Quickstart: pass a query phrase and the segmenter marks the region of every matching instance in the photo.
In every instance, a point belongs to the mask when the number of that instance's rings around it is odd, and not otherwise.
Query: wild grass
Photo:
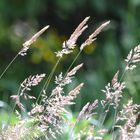
[[[90,17],[86,17],[78,26],[71,35],[69,39],[65,41],[62,45],[62,50],[55,52],[56,56],[58,59],[52,70],[49,75],[41,74],[31,75],[21,82],[17,95],[12,95],[11,98],[15,103],[11,112],[11,115],[15,113],[18,121],[13,126],[10,122],[10,115],[9,120],[6,124],[1,127],[0,140],[24,140],[47,139],[52,140],[50,139],[89,140],[131,140],[136,139],[140,137],[137,133],[138,129],[136,122],[139,112],[140,105],[133,104],[133,99],[130,99],[127,104],[120,105],[123,98],[123,93],[126,87],[126,83],[123,80],[126,73],[136,68],[136,64],[140,61],[140,44],[133,49],[132,49],[125,60],[126,65],[122,73],[118,70],[113,77],[111,82],[106,85],[104,90],[102,90],[105,96],[104,100],[100,100],[96,99],[93,103],[88,102],[85,105],[76,117],[68,110],[68,106],[75,104],[75,100],[82,89],[85,83],[80,83],[73,89],[66,94],[64,88],[72,83],[75,76],[77,72],[81,69],[84,64],[80,64],[74,67],[76,61],[83,50],[87,46],[94,42],[97,38],[97,36],[105,27],[109,25],[110,21],[108,21],[102,24],[93,32],[89,36],[81,45],[78,53],[71,64],[68,68],[65,73],[60,72],[60,74],[55,76],[55,80],[54,82],[55,86],[48,97],[48,89],[50,82],[54,76],[56,69],[64,55],[72,53],[77,45],[77,40],[88,27],[87,23]],[[40,35],[50,27],[48,25],[41,30],[37,33],[30,39],[24,43],[22,48],[1,74],[0,79],[1,79],[8,69],[16,59],[19,55],[23,56],[27,55],[28,49],[30,49],[30,45],[35,42]],[[36,86],[43,80],[45,80],[45,83],[39,93],[37,99],[33,96],[29,95],[29,91],[32,90],[32,86]],[[108,113],[113,109],[115,113],[112,121],[111,128],[105,126],[105,121],[108,116]],[[28,113],[23,102],[25,100],[35,100],[31,107],[31,109]],[[102,107],[102,111],[98,113],[97,109],[100,105]],[[22,115],[22,112],[26,112],[27,116],[25,119]],[[16,110],[17,106],[20,109]]]

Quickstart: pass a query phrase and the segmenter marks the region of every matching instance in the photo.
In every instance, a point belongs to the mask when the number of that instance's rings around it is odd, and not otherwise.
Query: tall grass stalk
[[[0,76],[0,81],[1,79],[4,75],[8,69],[9,69],[12,64],[17,58],[19,55],[18,53],[6,67],[3,72],[2,72]]]
[[[47,79],[44,84],[38,96],[35,104],[38,103],[39,99],[40,99],[39,105],[40,103],[41,105],[42,100],[41,93],[42,95],[43,91],[46,91],[52,78],[57,67],[61,59],[62,58],[59,58],[53,68]],[[41,96],[41,100],[40,98]]]

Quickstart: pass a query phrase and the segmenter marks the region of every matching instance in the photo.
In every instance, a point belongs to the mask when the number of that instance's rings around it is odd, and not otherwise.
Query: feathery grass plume
[[[65,108],[66,104],[67,105],[75,104],[74,103],[73,99],[74,100],[80,92],[80,90],[83,86],[83,83],[80,84],[68,93],[68,95],[63,95],[64,93],[64,91],[58,89],[58,87],[53,90],[52,93],[53,96],[44,100],[44,104],[43,106],[44,108],[42,113],[38,116],[39,120],[40,124],[39,122],[41,128],[45,130],[43,131],[48,133],[50,133],[48,134],[54,137],[56,134],[60,134],[59,135],[63,133],[62,125],[65,119],[64,114],[66,114],[68,113],[66,109]],[[49,132],[48,131],[49,128]]]
[[[20,120],[19,123],[15,124],[17,125],[12,125],[8,126],[8,128],[3,130],[2,133],[1,135],[0,133],[0,140],[34,140],[38,138],[38,135],[42,135],[42,130],[38,127],[36,126],[32,127],[28,127],[31,126],[29,125],[33,123],[31,122],[35,120],[31,120],[23,119],[25,120]]]
[[[89,19],[91,17],[86,17],[78,26],[67,41],[64,42],[62,48],[64,48],[60,51],[56,52],[56,56],[58,57],[62,57],[64,54],[68,54],[72,52],[73,52],[74,47],[75,49],[76,43],[76,42],[79,37],[84,31],[84,30],[89,26],[85,25]]]
[[[88,102],[82,109],[79,114],[77,118],[77,122],[78,122],[82,119],[87,119],[91,117],[94,113],[91,112],[98,106],[98,100],[96,100],[91,104]]]
[[[135,125],[136,121],[137,118],[139,114],[138,111],[140,109],[140,105],[134,104],[133,105],[133,101],[131,98],[131,101],[130,99],[126,105],[123,105],[123,109],[120,111],[119,111],[116,119],[116,123],[122,123],[119,125],[120,124],[116,124],[116,127],[120,128],[120,139],[125,140],[132,140],[133,138],[136,127]],[[122,124],[123,122],[123,126]]]
[[[114,107],[115,111],[114,117],[114,121],[112,126],[113,136],[114,138],[114,129],[116,121],[116,117],[118,110],[119,103],[121,98],[122,98],[122,94],[123,90],[125,87],[125,82],[121,82],[122,79],[124,75],[127,70],[133,70],[136,66],[136,62],[139,62],[140,60],[140,47],[139,45],[135,47],[135,48],[130,51],[126,59],[125,60],[127,63],[124,71],[120,79],[118,80],[119,71],[116,73],[112,80],[112,82],[107,84],[107,86],[105,86],[105,90],[101,90],[105,93],[106,96],[105,97],[106,99],[101,101],[101,103],[104,108],[105,109],[108,105],[108,108],[104,111],[106,112],[104,116],[103,123],[108,112],[110,107],[112,105]]]
[[[77,140],[79,139],[79,140],[83,139],[90,140],[103,140],[105,135],[107,134],[108,130],[104,128],[96,128],[96,124],[94,124],[91,120],[91,123],[88,119],[92,117],[95,113],[98,114],[96,113],[98,112],[92,113],[93,110],[97,108],[98,104],[98,100],[95,100],[92,104],[88,103],[85,105],[79,114],[77,118],[77,122],[78,122],[82,119],[87,121],[87,119],[89,124],[90,125],[86,126],[88,128],[83,127],[85,128],[81,128],[80,131],[81,132],[78,132],[74,138]],[[75,126],[76,128],[76,125]]]
[[[37,99],[33,96],[31,96],[26,93],[28,91],[30,91],[32,86],[36,86],[37,85],[42,81],[45,76],[45,74],[41,74],[39,75],[38,73],[37,75],[31,76],[31,75],[22,82],[21,84],[17,95],[12,95],[11,97],[14,101],[15,99],[15,104],[18,105],[18,106],[21,110],[25,112],[25,110],[24,106],[20,101],[20,99],[23,95],[24,99],[27,99],[25,100],[30,99]]]
[[[78,65],[68,72],[67,75],[69,77],[75,75],[78,70],[83,66],[83,63],[82,63]]]
[[[68,96],[64,97],[64,99],[67,103],[68,105],[75,104],[73,101],[77,96],[80,92],[81,89],[84,85],[84,83],[82,83],[80,84],[68,93]]]
[[[4,131],[2,131],[2,134],[0,136],[0,140],[21,140],[22,137],[25,133],[26,135],[27,130],[24,126],[24,121],[20,121],[20,123],[14,126],[10,126]]]
[[[139,45],[137,46],[129,52],[129,53],[126,59],[124,60],[127,62],[123,75],[122,73],[122,77],[121,77],[119,81],[118,79],[119,71],[115,74],[112,80],[112,82],[107,84],[107,86],[105,86],[105,90],[102,90],[102,92],[106,94],[106,99],[101,101],[101,103],[103,106],[104,108],[107,104],[112,105],[116,108],[117,108],[119,104],[118,104],[120,100],[121,97],[122,99],[122,91],[125,87],[125,82],[121,82],[122,79],[124,75],[127,70],[133,70],[136,66],[135,62],[136,63],[140,61],[140,45]]]
[[[77,124],[82,120],[86,120],[86,121],[92,117],[96,112],[93,113],[93,110],[96,109],[97,105],[98,107],[98,100],[95,100],[94,102],[90,104],[89,102],[83,107],[79,114],[73,127],[71,131],[71,139],[74,139],[79,140],[83,139],[83,138],[87,140],[94,139],[93,136],[94,138],[93,134],[94,130],[94,125],[92,124],[93,125],[88,125],[88,126],[86,129],[85,127],[80,130],[77,135],[74,135],[74,130]]]
[[[21,103],[20,99],[20,95],[12,95],[11,98],[15,101],[15,105],[17,105],[21,110],[25,112],[25,108],[23,104]],[[13,111],[15,108],[14,106],[14,108]],[[13,112],[12,111],[12,113],[13,113]]]
[[[129,53],[126,59],[125,60],[127,63],[126,70],[134,70],[132,69],[136,68],[136,64],[134,64],[140,61],[140,45],[137,46],[129,52]]]
[[[111,22],[109,21],[108,21],[104,23],[99,26],[88,38],[85,42],[81,45],[80,50],[82,50],[87,46],[89,45],[96,40],[96,36]]]
[[[123,90],[125,87],[125,82],[119,82],[118,79],[119,70],[114,76],[111,83],[109,83],[105,86],[105,90],[102,90],[103,94],[104,92],[106,96],[105,97],[106,99],[101,101],[101,103],[103,106],[104,108],[107,104],[112,105],[113,105],[115,109],[116,108],[117,108],[119,104],[121,97],[122,99],[122,94]]]
[[[62,128],[60,127],[65,119],[63,115],[68,113],[66,109],[65,110],[65,106],[69,105],[74,104],[74,100],[80,92],[80,90],[83,86],[84,84],[82,83],[77,86],[66,95],[65,95],[63,87],[72,82],[72,79],[76,73],[82,66],[84,64],[80,64],[69,71],[65,77],[63,77],[62,73],[55,77],[55,82],[57,86],[53,89],[51,95],[48,97],[46,97],[46,93],[42,94],[42,105],[35,104],[33,107],[33,108],[28,114],[32,117],[37,115],[38,121],[39,119],[39,124],[42,129],[44,129],[45,134],[48,129],[48,135],[50,135],[54,138],[56,134],[62,134]],[[51,133],[54,132],[56,133]]]
[[[23,42],[23,47],[18,53],[7,66],[4,70],[0,75],[0,80],[9,68],[19,55],[24,56],[27,54],[27,50],[28,50],[30,45],[34,42],[35,42],[38,37],[46,30],[50,27],[48,26],[50,25],[46,26],[38,32],[30,39],[24,43]]]
[[[35,42],[40,35],[46,31],[49,27],[49,25],[46,26],[34,35],[27,41],[24,43],[23,42],[23,47],[19,53],[18,54],[22,56],[24,56],[28,53],[26,53],[29,48],[29,46]]]
[[[31,76],[33,75],[31,75],[22,82],[21,85],[22,88],[21,93],[22,94],[26,91],[32,90],[31,89],[31,87],[34,86],[38,85],[43,79],[45,76],[45,74],[39,74],[35,75]]]
[[[59,75],[55,77],[55,84],[59,85],[61,87],[66,85],[72,82],[72,78],[75,78],[73,77],[76,73],[83,65],[83,64],[84,63],[80,64],[75,67],[66,74],[66,76],[63,76],[61,72]]]
[[[39,114],[43,112],[44,111],[44,107],[41,105],[35,104],[37,105],[33,104],[32,107],[31,111],[29,112],[28,113],[29,116],[33,115],[37,113]]]

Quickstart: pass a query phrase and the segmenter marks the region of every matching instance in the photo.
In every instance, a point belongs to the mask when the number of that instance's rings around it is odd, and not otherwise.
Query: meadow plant
[[[104,100],[99,101],[98,99],[91,103],[90,102],[86,103],[80,112],[74,120],[69,119],[70,115],[74,117],[67,107],[75,103],[74,99],[76,99],[81,90],[84,85],[84,83],[79,84],[67,93],[65,92],[64,88],[72,83],[74,78],[76,74],[82,67],[83,63],[78,65],[74,67],[74,64],[80,54],[84,48],[92,43],[97,39],[97,35],[111,22],[109,21],[102,24],[92,33],[89,36],[80,46],[79,52],[65,73],[60,72],[55,78],[54,84],[55,86],[49,95],[47,89],[58,65],[63,56],[72,53],[77,45],[77,40],[88,27],[87,23],[90,17],[86,17],[78,26],[71,35],[69,39],[63,42],[62,46],[62,50],[55,52],[56,56],[58,59],[52,70],[49,75],[41,74],[31,75],[27,78],[21,83],[17,94],[11,96],[15,104],[11,113],[12,114],[16,114],[18,121],[13,125],[8,121],[1,129],[0,140],[22,140],[49,139],[47,140],[56,139],[83,140],[119,140],[131,140],[136,139],[140,136],[136,135],[139,128],[136,124],[136,121],[139,114],[138,112],[140,105],[134,104],[132,99],[126,104],[121,105],[120,103],[123,97],[123,93],[126,86],[125,81],[122,81],[125,73],[136,68],[136,63],[140,61],[140,44],[133,49],[132,49],[125,60],[126,64],[124,71],[122,74],[118,71],[116,73],[113,78],[111,82],[106,85],[104,90],[102,90],[105,96]],[[30,50],[30,45],[35,42],[40,35],[50,27],[48,25],[41,30],[37,33],[30,39],[24,43],[22,48],[15,57],[6,68],[1,75],[0,80],[7,70],[19,55],[23,56],[27,55],[28,48]],[[37,86],[42,80],[45,80],[45,83],[39,93],[38,97],[31,96],[29,93],[33,86]],[[115,111],[111,128],[105,127],[104,122],[112,106]],[[31,107],[31,110],[27,112],[26,108],[24,105],[24,100],[35,100]],[[97,111],[99,106],[103,107],[102,108],[102,112]],[[28,117],[22,117],[22,112],[26,113]],[[97,116],[96,123],[93,121]],[[79,126],[85,124],[83,128]],[[17,110],[16,108],[20,108]]]

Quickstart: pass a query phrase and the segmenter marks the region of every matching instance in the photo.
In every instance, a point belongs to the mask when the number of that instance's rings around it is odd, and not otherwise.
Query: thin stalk
[[[21,88],[21,85],[18,90],[18,92],[17,96],[19,96]],[[14,112],[16,105],[16,103],[15,103],[12,111],[11,114]]]
[[[47,90],[48,87],[52,77],[56,69],[56,68],[58,65],[61,59],[62,58],[59,58],[53,68],[46,81],[45,82],[45,83],[42,88],[39,94],[35,104],[39,101],[39,100],[41,96],[41,99],[39,103],[40,104],[42,99],[41,95],[44,90]]]
[[[116,119],[118,108],[116,108],[115,111],[114,117],[112,131],[111,129],[112,135],[112,140],[116,139],[115,138],[114,133],[114,129],[116,121]]]
[[[12,108],[11,115],[9,115],[7,125],[8,126],[10,122],[11,116],[13,113],[15,109],[16,105],[16,103],[14,103],[13,110]],[[19,96],[21,88],[21,85],[18,90],[18,92],[17,96]]]
[[[81,53],[82,51],[81,49],[78,54],[77,54],[75,58],[71,64],[68,68],[65,74],[64,79],[67,75],[67,74],[70,70],[73,65]]]
[[[102,121],[103,119],[103,117],[105,113],[104,111],[107,106],[109,103],[110,102],[108,102],[101,111],[99,118],[99,119],[98,123],[99,121],[98,126],[99,127],[100,127],[104,124],[100,125],[102,124],[99,122],[104,122]],[[98,109],[98,111],[99,111],[99,110]]]
[[[48,87],[53,75],[54,75],[54,73],[61,59],[62,58],[59,58],[51,73],[49,79],[48,77],[48,82],[47,82],[45,87],[44,90],[47,90]]]
[[[8,69],[11,65],[16,59],[19,55],[18,53],[7,66],[2,73],[1,72],[0,79],[1,79]]]
[[[101,129],[103,125],[105,120],[108,113],[109,108],[110,110],[110,105],[108,105],[107,110],[103,115],[103,118],[101,124],[100,122],[100,127]]]

